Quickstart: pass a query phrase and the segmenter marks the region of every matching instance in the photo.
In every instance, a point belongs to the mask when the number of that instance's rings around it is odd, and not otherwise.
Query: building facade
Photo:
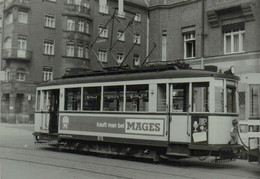
[[[207,66],[217,66],[219,71],[223,72],[229,70],[232,65],[236,70],[235,75],[240,76],[241,80],[239,84],[239,111],[241,119],[260,120],[260,82],[259,78],[260,72],[260,31],[258,30],[260,26],[260,2],[255,0],[189,0],[191,1],[179,0],[172,1],[168,0],[151,0],[149,8],[150,24],[150,35],[156,39],[157,47],[149,60],[152,61],[163,61],[182,60],[188,63],[194,68],[204,68]],[[257,125],[251,127],[257,130]]]
[[[2,29],[2,48],[1,70],[5,72],[5,80],[1,82],[1,122],[18,123],[33,122],[35,103],[35,88],[40,82],[52,80],[61,77],[69,70],[80,71],[99,71],[106,67],[118,65],[125,61],[123,65],[130,62],[131,66],[140,65],[140,59],[145,57],[146,36],[141,36],[141,30],[146,28],[146,18],[141,20],[142,16],[146,17],[147,11],[145,3],[140,3],[134,1],[100,0],[68,0],[64,1],[52,0],[36,0],[32,1],[26,0],[5,0],[0,2],[3,9],[1,17],[3,26]],[[135,59],[135,63],[131,62]]]

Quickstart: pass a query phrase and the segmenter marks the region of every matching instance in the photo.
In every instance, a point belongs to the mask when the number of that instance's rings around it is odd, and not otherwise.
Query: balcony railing
[[[81,13],[86,15],[90,15],[91,13],[91,9],[88,7],[80,5],[72,4],[65,3],[65,6],[68,11],[77,13]]]
[[[9,49],[3,49],[2,54],[4,60],[13,59],[31,60],[32,58],[32,51],[24,49],[11,48]]]
[[[29,1],[30,0],[6,0],[5,3],[5,9],[7,9],[12,6],[15,5],[20,5],[24,7],[28,7]]]

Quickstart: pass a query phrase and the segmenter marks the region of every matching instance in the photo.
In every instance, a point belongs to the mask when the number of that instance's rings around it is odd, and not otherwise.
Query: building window
[[[83,45],[78,45],[78,52],[77,56],[80,58],[83,58]]]
[[[98,57],[100,62],[107,62],[107,51],[105,50],[99,50],[98,53]]]
[[[141,14],[140,13],[136,13],[134,19],[134,21],[140,22],[141,20]]]
[[[122,52],[118,52],[117,55],[117,59],[116,59],[118,64],[121,64],[123,62],[124,58],[124,53]]]
[[[163,30],[162,35],[162,61],[167,61],[167,31],[165,30]]]
[[[86,47],[85,50],[85,58],[88,59],[89,59],[89,47]]]
[[[125,35],[124,31],[120,30],[118,30],[118,35],[117,39],[120,41],[125,41]]]
[[[227,54],[235,53],[244,52],[244,41],[245,31],[243,30],[236,30],[238,31],[234,31],[224,32],[224,53]]]
[[[134,33],[133,42],[133,43],[140,44],[141,44],[141,37],[139,33]]]
[[[10,37],[7,37],[5,40],[3,45],[5,50],[4,53],[5,56],[10,57],[11,56],[12,40]]]
[[[196,41],[195,32],[188,32],[184,34],[184,59],[195,58],[195,43]]]
[[[12,46],[12,39],[9,37],[7,37],[4,42],[4,49],[10,49]]]
[[[23,36],[19,36],[18,39],[18,44],[17,57],[24,58],[26,57],[27,41],[27,38]]]
[[[46,40],[44,42],[44,54],[49,55],[54,55],[54,41]]]
[[[74,0],[67,0],[67,4],[73,5],[74,4]]]
[[[109,12],[108,3],[107,5],[107,0],[99,0],[99,12],[104,14],[108,14]]]
[[[74,57],[74,53],[75,49],[74,47],[74,43],[67,43],[67,56],[70,57]]]
[[[18,12],[18,22],[27,24],[28,22],[28,12],[20,10]]]
[[[140,66],[140,58],[139,54],[134,54],[133,59],[133,65],[136,66]]]
[[[9,12],[8,14],[7,12],[6,19],[5,23],[7,24],[11,24],[13,21],[13,16],[12,12]]]
[[[118,0],[118,17],[123,18],[125,18],[124,5],[124,0]]]
[[[43,81],[52,81],[53,79],[53,68],[51,67],[43,67]]]
[[[55,19],[54,15],[48,14],[46,14],[45,17],[45,27],[55,28]]]
[[[27,38],[23,36],[19,36],[18,39],[18,41],[19,47],[17,48],[25,50],[27,49]]]
[[[78,23],[78,31],[80,32],[84,32],[84,21],[83,20],[79,20]]]
[[[99,26],[99,37],[106,38],[108,38],[108,31],[107,27],[101,26]]]
[[[86,33],[90,34],[89,33],[89,23],[87,21],[86,26]]]
[[[17,82],[18,81],[25,81],[25,79],[26,73],[24,69],[18,69],[16,75]]]
[[[75,19],[67,19],[67,30],[71,31],[75,31]]]
[[[6,69],[5,70],[5,81],[10,81],[10,69],[8,68]]]

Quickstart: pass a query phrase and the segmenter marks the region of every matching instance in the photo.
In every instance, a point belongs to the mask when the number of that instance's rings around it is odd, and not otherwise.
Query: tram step
[[[189,154],[185,153],[169,152],[167,153],[166,154],[166,155],[175,156],[189,156]]]

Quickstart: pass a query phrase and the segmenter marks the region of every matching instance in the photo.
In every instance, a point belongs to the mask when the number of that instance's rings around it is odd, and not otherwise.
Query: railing
[[[16,4],[20,4],[24,5],[25,4],[29,4],[29,0],[6,0],[5,3],[5,8],[6,8],[12,5]]]
[[[32,58],[32,51],[24,49],[10,48],[8,49],[3,49],[2,54],[4,60],[9,59],[18,59],[31,60]]]
[[[78,13],[82,13],[88,15],[92,14],[91,13],[91,9],[88,7],[80,5],[72,4],[65,3],[65,6],[68,11],[72,11]]]

